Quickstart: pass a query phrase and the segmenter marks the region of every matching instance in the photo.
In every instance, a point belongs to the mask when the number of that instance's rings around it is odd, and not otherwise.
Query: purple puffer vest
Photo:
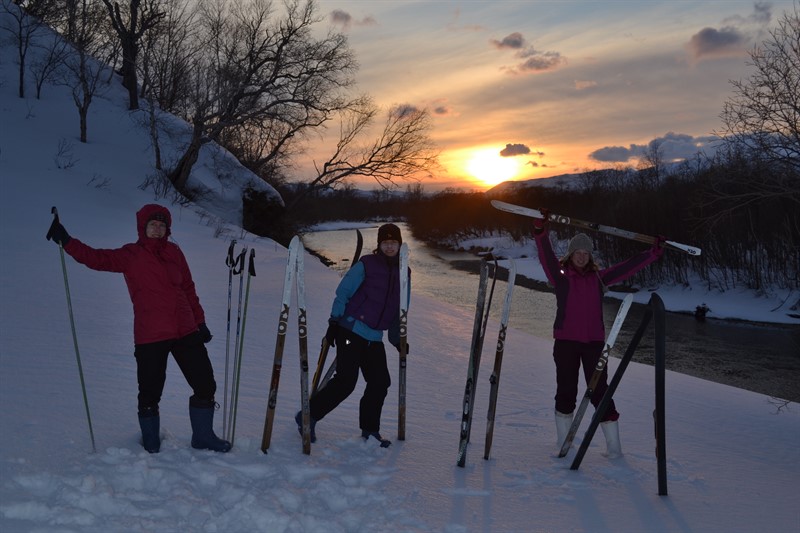
[[[373,254],[361,258],[365,271],[365,277],[361,285],[349,301],[345,309],[345,316],[351,316],[375,330],[387,330],[392,323],[397,319],[399,312],[400,295],[399,280],[399,267],[397,263],[390,265],[386,257],[380,254]]]

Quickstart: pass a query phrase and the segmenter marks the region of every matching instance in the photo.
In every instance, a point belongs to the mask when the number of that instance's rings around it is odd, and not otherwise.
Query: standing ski
[[[460,438],[457,459],[457,466],[465,467],[466,451],[470,436],[476,386],[486,325],[494,287],[494,280],[487,303],[486,291],[488,282],[488,261],[490,256],[482,258],[480,265],[478,294],[476,304],[476,310],[473,327],[473,332],[469,358],[468,370],[462,407],[462,419],[460,427]]]
[[[569,225],[580,228],[593,230],[649,244],[654,244],[659,241],[658,237],[651,236],[591,222],[581,220],[561,215],[549,213],[547,217],[548,221]],[[492,200],[491,203],[496,209],[529,217],[536,218],[545,218],[545,216],[541,211],[496,200]],[[663,243],[668,247],[684,252],[690,255],[697,256],[701,256],[701,250],[698,248],[668,240]]]
[[[304,266],[304,247],[299,241],[296,256],[295,268],[298,314],[298,325],[301,389],[302,445],[304,454],[310,454],[311,444],[311,433],[309,399],[309,389],[308,376],[309,372],[307,338],[307,316],[305,299]]]
[[[612,327],[606,341],[604,349],[599,359],[592,375],[581,403],[576,411],[570,428],[564,442],[561,447],[558,457],[562,458],[566,456],[571,446],[595,388],[606,366],[610,352],[614,345],[623,323],[631,306],[633,295],[629,293],[624,299],[619,309]]]
[[[295,269],[300,241],[299,236],[294,236],[289,246],[289,252],[285,276],[283,294],[276,341],[266,416],[261,446],[262,452],[266,453],[270,445],[281,369],[286,334],[288,325],[291,297],[291,289],[294,281]]]
[[[399,395],[398,418],[398,440],[405,440],[406,404],[406,374],[408,344],[407,341],[407,333],[409,298],[409,290],[408,267],[409,258],[408,245],[404,242],[400,248],[399,268],[400,282],[400,314],[399,318],[400,324],[399,369],[399,384],[398,389]]]
[[[484,459],[488,459],[492,443],[496,408],[500,376],[506,336],[511,304],[515,282],[516,272],[516,267],[515,263],[512,259],[510,263],[507,292],[501,317],[500,329],[498,338],[493,371],[490,377],[490,396],[487,417],[487,424],[485,446]]]

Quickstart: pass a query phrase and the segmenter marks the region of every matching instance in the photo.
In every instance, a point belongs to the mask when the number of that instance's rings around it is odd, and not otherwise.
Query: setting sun
[[[510,157],[501,157],[497,148],[490,148],[486,149],[482,149],[472,152],[465,166],[467,172],[477,180],[487,185],[493,186],[510,179],[514,177],[519,170],[520,164],[518,158]]]

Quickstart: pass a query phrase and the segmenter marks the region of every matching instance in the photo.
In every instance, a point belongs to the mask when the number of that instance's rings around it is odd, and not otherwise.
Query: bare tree
[[[169,176],[176,188],[185,192],[188,177],[203,144],[210,141],[220,141],[229,130],[246,125],[266,124],[276,134],[269,149],[277,153],[284,145],[302,138],[307,130],[322,125],[350,104],[343,91],[352,85],[356,63],[342,34],[330,33],[320,38],[313,37],[312,26],[316,21],[314,2],[286,1],[281,17],[274,17],[271,3],[266,0],[237,0],[227,3],[217,0],[202,5],[198,22],[203,31],[202,53],[197,55],[190,71],[191,91],[177,106],[184,117],[192,123],[193,131],[186,150]]]
[[[749,79],[742,81],[731,81],[735,93],[725,104],[721,115],[724,125],[720,135],[726,141],[744,149],[760,160],[780,164],[797,175],[800,171],[800,15],[796,3],[793,12],[786,12],[778,22],[777,27],[770,31],[770,38],[750,52],[750,65],[756,70]]]
[[[67,57],[69,50],[68,44],[61,38],[53,34],[42,44],[36,44],[41,53],[31,61],[30,71],[33,76],[36,90],[36,98],[40,100],[43,87],[45,83],[56,81],[58,70],[64,63]]]
[[[146,32],[157,25],[164,18],[165,13],[159,10],[158,0],[130,0],[126,13],[120,6],[118,2],[113,3],[109,0],[103,0],[111,21],[112,26],[119,38],[122,54],[122,65],[121,70],[123,86],[129,91],[129,110],[139,109],[138,94],[137,59],[139,52],[141,39]]]
[[[769,38],[750,52],[750,64],[756,71],[745,81],[731,81],[735,92],[726,102],[721,116],[724,126],[718,134],[724,141],[716,162],[725,169],[708,181],[703,205],[712,224],[727,220],[742,208],[763,208],[768,205],[792,206],[787,213],[787,225],[796,229],[798,222],[796,216],[789,217],[789,212],[797,213],[800,206],[800,15],[796,3],[793,11],[784,13],[774,29],[770,31]]]
[[[639,185],[644,190],[652,190],[658,187],[662,180],[665,173],[664,152],[661,139],[654,139],[649,143],[640,160],[638,167],[638,171],[635,175]]]
[[[368,100],[363,100],[357,108],[346,111],[346,118],[340,130],[340,137],[332,156],[321,166],[316,166],[317,175],[309,184],[305,194],[324,188],[329,188],[349,178],[358,177],[372,178],[383,188],[389,187],[398,179],[429,174],[433,169],[439,168],[438,152],[429,136],[431,126],[429,112],[406,105],[398,105],[389,110],[381,134],[369,144],[359,145],[358,140],[373,122],[379,110]],[[303,197],[298,195],[286,209],[290,209]]]
[[[160,23],[144,34],[142,41],[140,69],[141,77],[141,87],[140,96],[145,96],[156,102],[160,108],[167,111],[181,113],[178,104],[189,93],[191,64],[194,56],[199,53],[194,45],[198,42],[194,27],[195,11],[188,6],[192,0],[165,0],[161,5],[164,16]]]
[[[16,61],[18,65],[18,94],[20,98],[25,98],[25,78],[27,54],[30,48],[34,43],[36,34],[47,27],[42,19],[52,8],[52,2],[48,0],[2,0],[2,10],[11,16],[5,20],[6,22],[1,28],[10,34],[15,43],[17,54]]]
[[[73,50],[67,56],[65,61],[66,73],[61,83],[71,88],[73,100],[78,110],[80,125],[80,141],[86,143],[88,136],[88,112],[93,99],[107,84],[104,75],[109,69],[105,66],[111,55],[103,52],[108,48],[103,32],[98,30],[102,25],[102,7],[91,0],[79,0],[75,14],[75,19],[69,22],[69,26],[73,32],[72,41]]]

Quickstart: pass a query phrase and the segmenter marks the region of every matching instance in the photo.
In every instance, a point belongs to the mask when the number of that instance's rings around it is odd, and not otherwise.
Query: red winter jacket
[[[180,338],[196,331],[205,318],[185,256],[177,245],[167,240],[170,233],[171,217],[167,208],[154,204],[147,204],[136,213],[139,239],[118,249],[94,249],[72,237],[63,249],[77,261],[95,270],[123,273],[134,308],[134,343],[141,344]],[[147,238],[145,232],[146,225],[156,212],[166,216],[168,230],[162,239]]]
[[[602,305],[603,285],[610,286],[628,278],[659,258],[664,251],[656,246],[621,263],[605,269],[580,272],[570,263],[563,268],[554,254],[547,231],[538,234],[534,234],[537,245],[538,256],[548,280],[555,288],[557,308],[553,335],[555,339],[576,341],[585,343],[605,340]]]

